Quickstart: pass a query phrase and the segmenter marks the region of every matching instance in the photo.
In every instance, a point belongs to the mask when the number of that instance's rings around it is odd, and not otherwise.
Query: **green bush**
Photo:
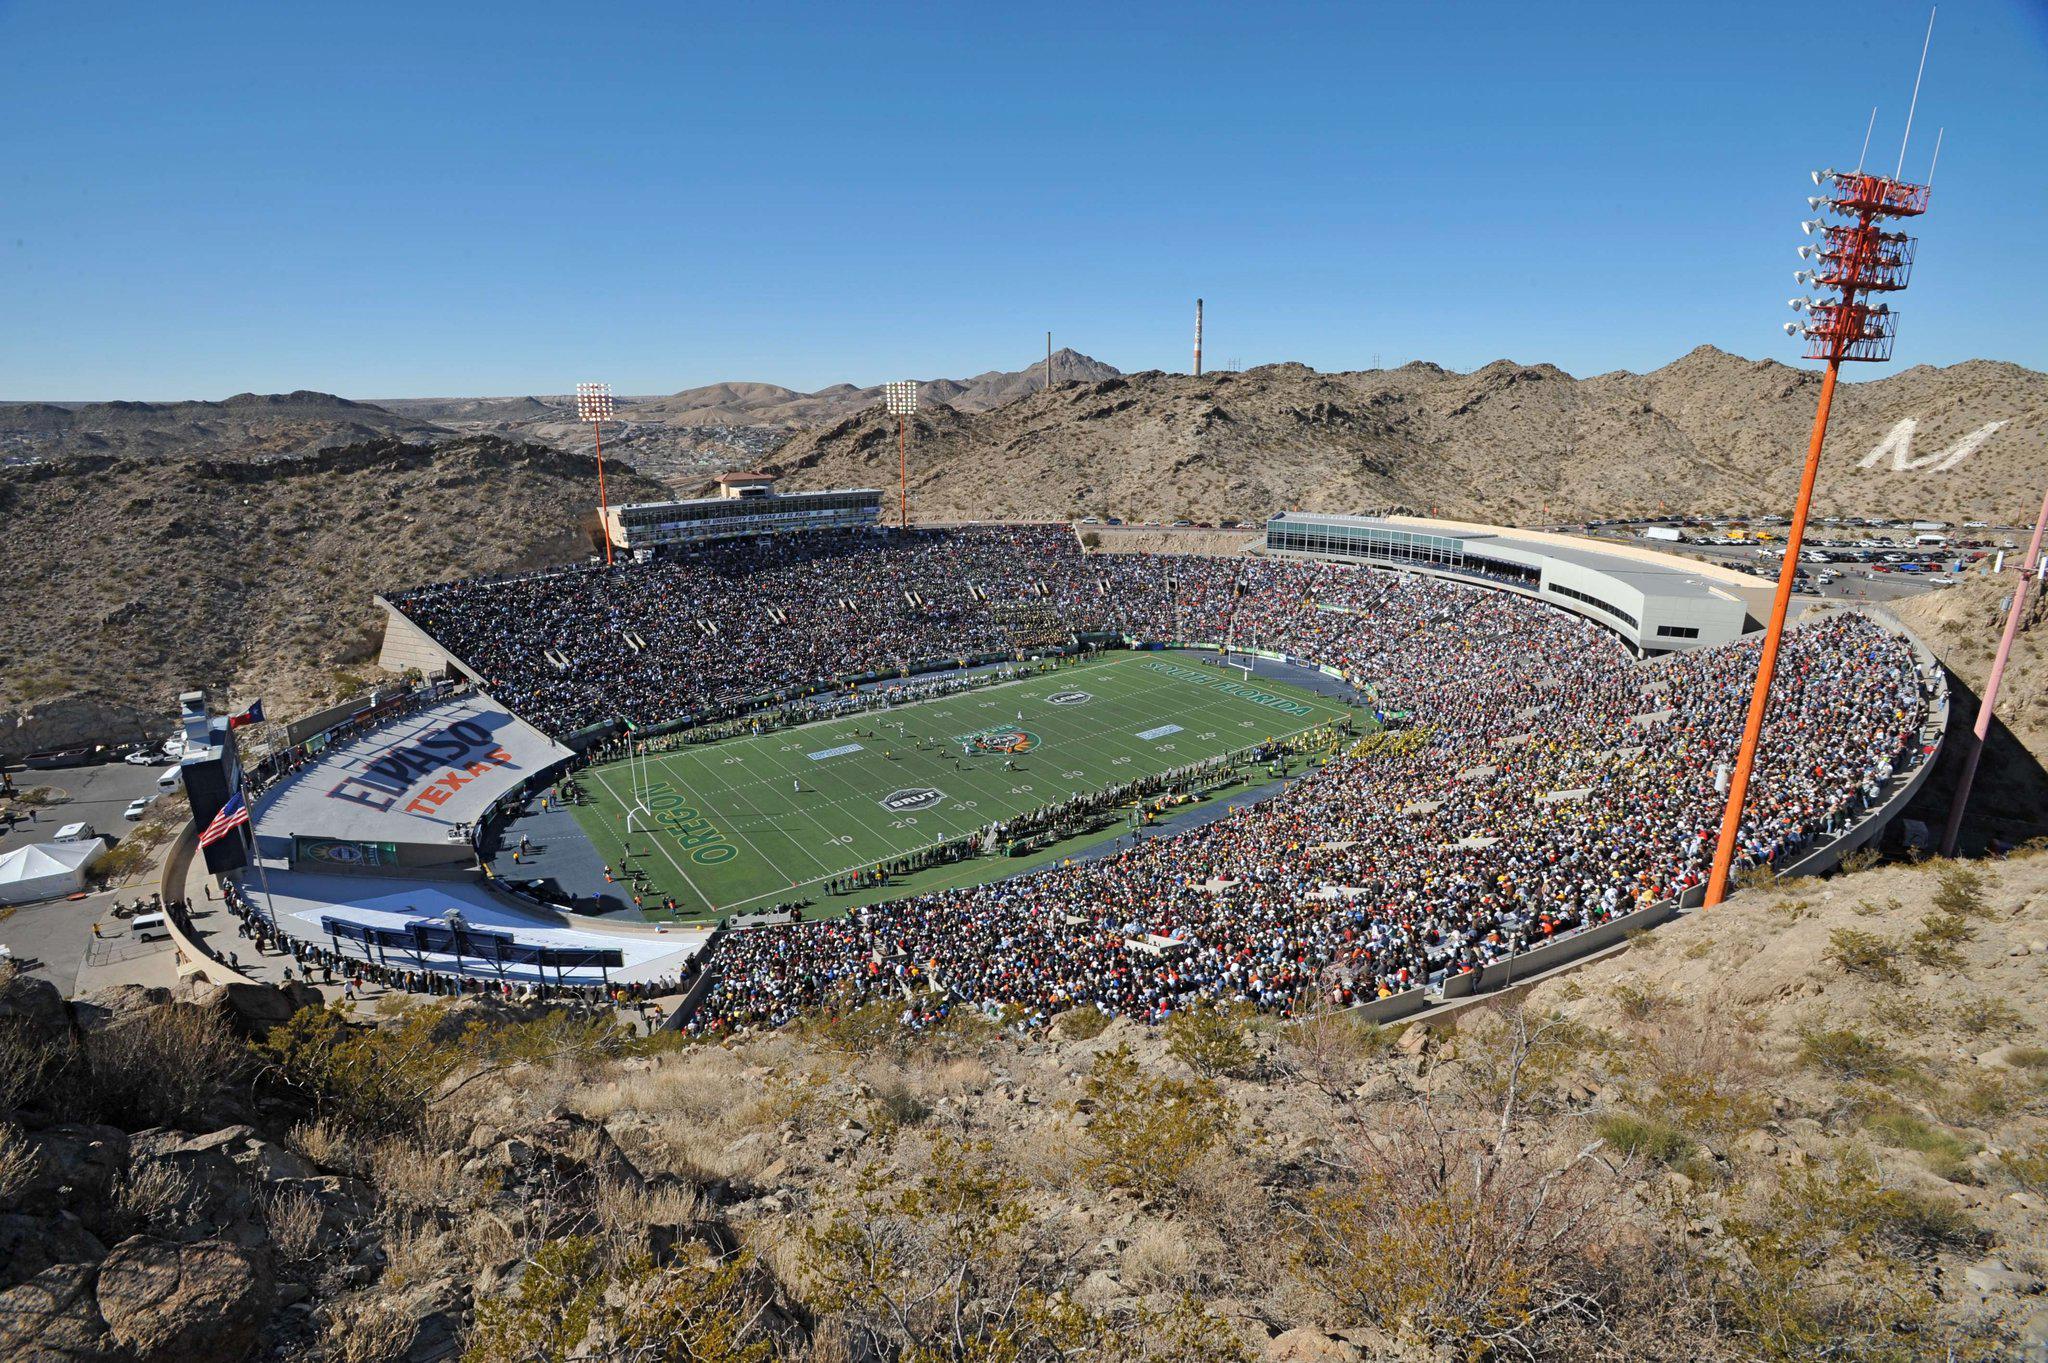
[[[1087,1004],[1066,1011],[1058,1015],[1054,1022],[1054,1027],[1062,1037],[1074,1040],[1091,1040],[1108,1028],[1112,1019],[1093,1004]]]
[[[1808,1031],[1802,1035],[1800,1054],[1802,1062],[1832,1077],[1844,1080],[1881,1081],[1898,1077],[1911,1069],[1909,1063],[1886,1045],[1851,1028]]]
[[[1091,1110],[1086,1129],[1096,1149],[1082,1161],[1084,1169],[1108,1187],[1129,1189],[1151,1199],[1161,1199],[1174,1192],[1193,1165],[1226,1138],[1237,1112],[1209,1078],[1190,1082],[1147,1074],[1125,1044],[1098,1056],[1082,1087]]]
[[[1894,939],[1852,928],[1841,928],[1830,932],[1829,945],[1822,957],[1847,973],[1891,985],[1903,984],[1906,976],[1897,963],[1901,948]]]
[[[1248,1074],[1255,1066],[1259,1056],[1249,1037],[1247,1008],[1202,1005],[1176,1012],[1165,1027],[1168,1053],[1205,1077]]]
[[[1985,898],[1986,878],[1980,870],[1960,863],[1948,862],[1938,868],[1939,887],[1933,898],[1934,906],[1946,913],[1969,916],[1987,916],[1990,909]]]
[[[1972,1037],[1980,1037],[1989,1034],[2007,1034],[2026,1028],[2027,1022],[2016,1009],[2002,998],[1991,996],[1982,996],[1959,1003],[1952,1012],[1953,1019],[1959,1030]]]
[[[1908,950],[1918,964],[1932,968],[1957,969],[1965,963],[1959,949],[1960,945],[1975,938],[1976,930],[1958,913],[1942,911],[1927,916],[1908,942]]]
[[[1976,1145],[1946,1129],[1935,1126],[1912,1114],[1898,1111],[1879,1112],[1865,1120],[1865,1127],[1878,1139],[1892,1147],[1912,1150],[1926,1156],[1930,1170],[1946,1180],[1960,1181],[1968,1174],[1964,1163],[1979,1150]]]
[[[1624,1155],[1667,1166],[1675,1166],[1691,1151],[1693,1143],[1683,1132],[1661,1121],[1634,1113],[1614,1112],[1602,1116],[1595,1123],[1595,1130],[1609,1146]]]

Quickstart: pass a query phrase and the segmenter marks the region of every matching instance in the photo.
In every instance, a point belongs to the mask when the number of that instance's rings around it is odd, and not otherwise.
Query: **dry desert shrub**
[[[99,1119],[130,1126],[175,1125],[191,1119],[213,1092],[245,1069],[247,1050],[220,1012],[176,1004],[152,1009],[116,1025],[86,1035],[80,1043],[84,1070],[71,1097],[72,1104]]]
[[[1123,1277],[1142,1291],[1188,1291],[1194,1288],[1198,1275],[1198,1258],[1185,1230],[1167,1221],[1149,1220],[1134,1229],[1122,1256]]]
[[[1125,1044],[1098,1056],[1083,1086],[1090,1107],[1085,1127],[1094,1147],[1083,1163],[1084,1171],[1105,1187],[1128,1190],[1151,1201],[1186,1195],[1186,1180],[1202,1160],[1226,1142],[1237,1120],[1237,1110],[1210,1078],[1187,1081],[1147,1073]]]
[[[353,1168],[356,1161],[354,1148],[324,1122],[316,1119],[295,1124],[286,1133],[285,1142],[288,1147],[315,1165],[325,1169],[347,1170]]]
[[[416,1333],[415,1312],[403,1294],[380,1289],[345,1300],[334,1307],[325,1338],[327,1357],[335,1363],[397,1363],[408,1355]]]
[[[33,1146],[22,1129],[10,1122],[0,1122],[0,1207],[11,1207],[24,1195],[38,1173],[39,1161]]]
[[[192,1178],[179,1166],[164,1159],[134,1161],[115,1183],[112,1194],[113,1221],[126,1233],[174,1228],[182,1222],[196,1192]]]
[[[460,1156],[453,1150],[434,1150],[404,1138],[391,1138],[376,1144],[371,1153],[371,1179],[387,1207],[409,1211],[426,1211],[447,1209],[474,1202],[472,1181],[462,1172]]]
[[[264,1212],[265,1222],[273,1248],[286,1262],[303,1263],[311,1261],[318,1253],[323,1221],[322,1207],[316,1197],[301,1189],[285,1189],[272,1194],[265,1203]]]
[[[429,1282],[457,1261],[454,1238],[427,1217],[405,1213],[386,1215],[382,1240],[387,1262],[385,1281],[401,1287]]]
[[[704,1199],[696,1187],[666,1180],[636,1184],[608,1176],[597,1181],[592,1194],[592,1212],[601,1232],[618,1243],[637,1243],[636,1233],[646,1227],[686,1225],[701,1219],[705,1213]]]

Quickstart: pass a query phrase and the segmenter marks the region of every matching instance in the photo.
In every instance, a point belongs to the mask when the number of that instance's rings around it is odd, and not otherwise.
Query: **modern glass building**
[[[1616,631],[1642,655],[1712,645],[1739,638],[1750,622],[1744,601],[1676,558],[1663,555],[1624,555],[1521,539],[1496,532],[1415,519],[1396,521],[1340,514],[1286,512],[1274,515],[1267,525],[1267,551],[1273,555],[1330,558],[1463,579],[1533,595]]]

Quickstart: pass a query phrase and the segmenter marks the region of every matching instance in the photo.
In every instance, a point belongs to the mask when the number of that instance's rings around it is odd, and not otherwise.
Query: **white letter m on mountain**
[[[1888,453],[1892,456],[1892,471],[1901,472],[1929,469],[1936,472],[1945,471],[1955,466],[1975,452],[2007,422],[2003,420],[1992,422],[1967,435],[1949,449],[1914,458],[1911,453],[1912,438],[1917,428],[1917,420],[1909,417],[1898,422],[1884,438],[1858,463],[1861,469],[1871,469]]]

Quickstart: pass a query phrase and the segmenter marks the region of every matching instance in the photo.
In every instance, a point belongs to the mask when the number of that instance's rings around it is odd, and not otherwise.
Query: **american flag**
[[[198,842],[201,847],[209,846],[223,838],[235,828],[249,824],[249,812],[242,794],[238,789],[229,799],[199,835]]]

